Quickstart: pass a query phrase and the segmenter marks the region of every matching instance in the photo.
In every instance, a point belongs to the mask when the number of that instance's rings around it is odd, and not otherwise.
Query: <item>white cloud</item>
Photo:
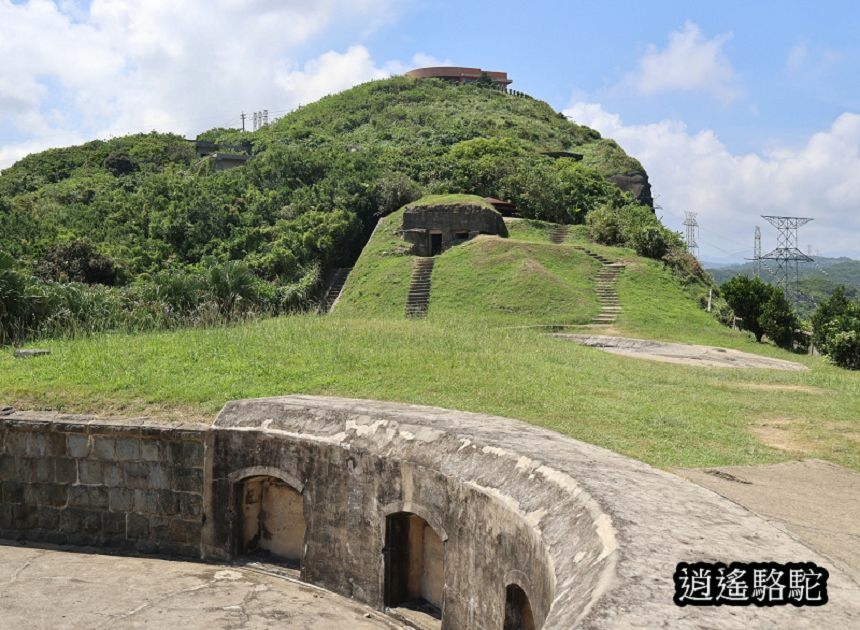
[[[278,75],[276,80],[287,99],[294,104],[310,102],[357,84],[371,80],[384,78],[391,75],[393,64],[385,67],[377,67],[373,61],[368,50],[362,46],[353,46],[343,53],[330,51],[306,63],[303,69],[283,72]]]
[[[595,128],[608,137],[613,138],[632,155],[638,158],[646,169],[666,224],[679,230],[685,210],[698,211],[701,228],[700,252],[703,259],[716,259],[732,253],[737,258],[751,255],[753,227],[761,224],[765,241],[769,242],[772,230],[759,216],[765,214],[814,217],[815,221],[801,230],[801,246],[810,243],[824,254],[847,253],[860,254],[857,237],[860,232],[860,188],[856,184],[856,174],[860,169],[860,115],[852,113],[841,114],[829,128],[813,135],[801,147],[784,147],[746,154],[733,154],[710,129],[692,133],[681,121],[668,120],[642,125],[626,125],[620,117],[593,103],[577,103],[563,112],[578,122]],[[765,242],[765,248],[776,243]]]
[[[419,52],[412,56],[412,61],[415,67],[441,67],[454,65],[450,58],[440,59],[433,56],[433,55],[422,52]]]
[[[7,62],[0,65],[0,169],[25,146],[52,146],[52,138],[73,136],[100,137],[155,129],[190,134],[218,125],[238,125],[240,111],[285,110],[337,90],[400,70],[399,64],[375,64],[364,46],[353,46],[342,52],[330,51],[303,63],[296,56],[328,33],[343,28],[362,33],[396,15],[394,0],[292,0],[288,2],[277,0],[94,0],[89,4],[65,0],[58,5],[47,0],[32,0],[22,5],[0,0],[0,57]]]
[[[661,50],[651,44],[640,59],[638,70],[626,77],[625,83],[632,86],[641,94],[649,95],[670,91],[701,91],[709,93],[724,102],[729,102],[740,94],[736,74],[730,61],[723,50],[724,44],[731,38],[731,34],[723,34],[707,40],[697,25],[688,21],[681,30],[670,33],[667,47]]]

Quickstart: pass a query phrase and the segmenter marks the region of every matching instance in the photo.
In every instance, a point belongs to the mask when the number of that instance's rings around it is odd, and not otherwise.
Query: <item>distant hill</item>
[[[817,257],[815,263],[800,264],[800,291],[810,299],[799,305],[800,314],[805,317],[820,303],[825,300],[840,286],[844,286],[848,296],[854,299],[860,297],[860,261],[844,257],[831,258]],[[714,279],[720,285],[737,275],[753,276],[754,270],[753,262],[740,265],[730,265],[707,269]],[[773,275],[764,269],[762,276],[763,280],[773,283]],[[771,262],[771,268],[775,267]]]

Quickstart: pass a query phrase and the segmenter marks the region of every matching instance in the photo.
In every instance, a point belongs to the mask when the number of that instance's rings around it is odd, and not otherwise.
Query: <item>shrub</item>
[[[377,182],[377,197],[379,201],[378,214],[384,216],[415,200],[419,199],[423,194],[422,187],[402,172],[388,173]]]
[[[823,351],[827,341],[827,328],[831,321],[842,315],[851,312],[853,305],[846,295],[844,286],[840,286],[834,292],[829,299],[821,303],[811,317],[811,322],[813,330],[812,341],[813,345]]]
[[[849,301],[845,295],[844,287],[840,287],[827,301],[821,304],[812,316],[813,332],[813,343],[822,353],[827,355],[836,365],[850,369],[860,369],[860,303]]]
[[[660,259],[667,253],[669,246],[665,228],[654,225],[648,225],[636,229],[632,236],[632,240],[634,248],[639,255],[655,259]]]
[[[837,365],[844,368],[855,370],[860,370],[860,318],[840,318],[830,324],[830,334],[826,345],[829,358]]]
[[[759,323],[764,333],[778,346],[787,349],[792,349],[795,336],[795,331],[799,326],[799,322],[790,304],[781,289],[773,287],[768,301],[764,305],[759,316]]]
[[[117,284],[122,275],[113,260],[100,252],[96,246],[86,238],[78,238],[54,245],[46,249],[41,258],[35,265],[34,271],[40,278],[62,282],[78,282],[88,284],[102,284],[111,286]]]
[[[103,162],[103,167],[113,175],[118,177],[129,174],[138,170],[138,164],[123,150],[117,150],[110,153]]]

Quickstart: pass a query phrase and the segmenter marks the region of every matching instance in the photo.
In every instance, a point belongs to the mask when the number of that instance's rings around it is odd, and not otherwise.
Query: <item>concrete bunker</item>
[[[658,618],[670,627],[712,627],[714,611],[674,605],[672,576],[678,562],[711,558],[717,545],[725,557],[757,559],[763,555],[793,561],[800,557],[826,567],[825,559],[760,517],[711,492],[646,465],[543,429],[497,417],[411,405],[334,398],[292,397],[229,402],[212,425],[173,425],[31,412],[0,413],[0,539],[106,547],[146,554],[156,553],[225,562],[235,558],[241,535],[244,492],[256,488],[262,512],[271,487],[270,502],[287,493],[281,482],[300,495],[305,528],[300,579],[384,611],[386,529],[391,522],[408,529],[422,525],[421,575],[426,577],[417,593],[429,601],[441,601],[432,579],[435,544],[425,522],[442,543],[441,629],[518,627],[544,629],[641,627]],[[724,617],[727,627],[853,627],[860,612],[855,583],[846,571],[830,564],[829,605],[807,610],[805,619],[792,607],[752,607],[741,617]]]
[[[530,602],[526,593],[518,584],[509,584],[506,588],[505,605],[504,630],[536,630],[536,627]]]
[[[402,233],[403,239],[412,244],[412,254],[419,256],[433,256],[441,254],[447,248],[475,237],[480,234],[507,236],[507,231],[501,213],[494,209],[493,205],[484,199],[473,195],[448,195],[426,197],[407,206],[403,214]]]
[[[304,497],[286,478],[269,474],[250,474],[237,480],[234,487],[237,524],[235,529],[234,554],[238,556],[254,556],[263,558],[270,562],[300,569],[303,561],[306,531]]]
[[[385,569],[384,602],[386,607],[395,608],[399,607],[417,610],[441,619],[443,611],[445,550],[443,541],[430,524],[418,515],[406,511],[387,515],[384,555]]]

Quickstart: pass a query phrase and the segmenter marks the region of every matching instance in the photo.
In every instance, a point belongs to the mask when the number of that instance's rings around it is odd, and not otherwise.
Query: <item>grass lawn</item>
[[[597,306],[588,288],[596,268],[591,260],[567,245],[550,245],[540,223],[511,228],[512,240],[481,238],[437,258],[429,317],[407,321],[403,313],[412,259],[396,249],[403,246],[393,231],[400,222],[393,216],[382,222],[350,279],[334,315],[300,315],[219,328],[140,334],[111,334],[78,339],[43,341],[32,345],[51,347],[53,355],[26,360],[13,359],[8,349],[0,353],[0,402],[22,408],[132,415],[147,414],[168,420],[209,419],[230,399],[304,393],[392,400],[497,414],[522,419],[663,467],[762,463],[814,456],[860,470],[860,374],[832,367],[822,358],[793,355],[721,326],[657,263],[636,258],[630,251],[594,247],[612,258],[625,258],[629,265],[617,282],[623,313],[615,329],[616,334],[719,345],[805,363],[811,371],[737,370],[664,364],[610,354],[551,338],[534,329],[511,327],[512,323],[553,323],[586,320]],[[490,272],[506,280],[494,285]]]

